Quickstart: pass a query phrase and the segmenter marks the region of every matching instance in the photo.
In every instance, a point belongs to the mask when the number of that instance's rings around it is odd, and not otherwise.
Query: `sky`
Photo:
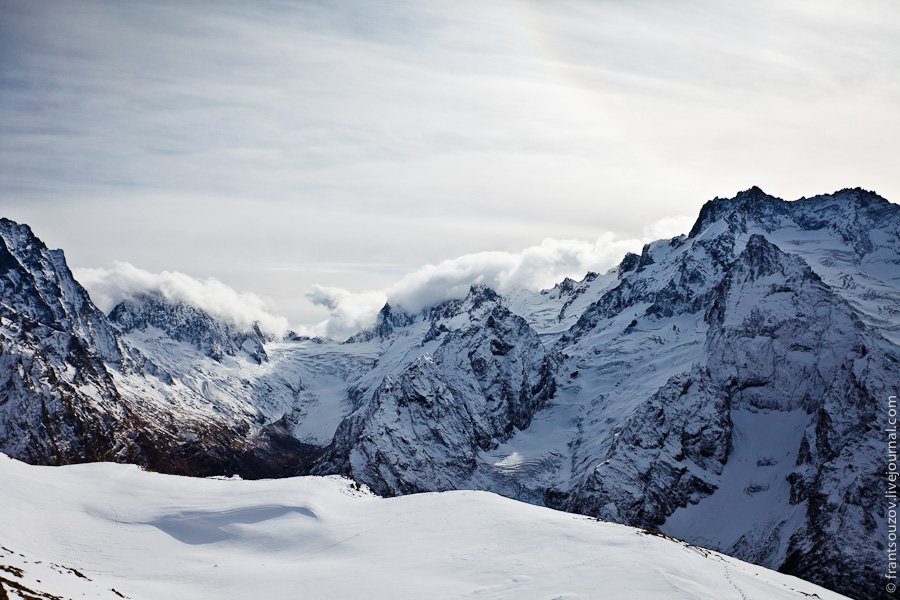
[[[610,267],[649,240],[686,232],[704,201],[755,186],[788,200],[860,185],[897,202],[900,189],[900,4],[894,0],[831,1],[596,0],[457,2],[118,2],[0,0],[0,214],[29,224],[48,245],[65,249],[70,265],[102,306],[144,286],[180,297],[232,299],[246,319],[259,312],[296,328],[339,336],[362,324],[384,299],[437,282],[451,293],[477,278],[500,286],[548,286],[562,277]]]

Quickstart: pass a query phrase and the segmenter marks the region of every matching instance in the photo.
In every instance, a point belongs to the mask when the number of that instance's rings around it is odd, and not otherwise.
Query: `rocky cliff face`
[[[39,323],[58,331],[69,331],[82,342],[89,351],[107,362],[118,364],[123,360],[115,335],[102,312],[94,306],[85,290],[74,279],[61,250],[50,250],[36,237],[28,226],[15,223],[7,219],[0,219],[0,294],[3,309],[9,318],[16,316],[34,323]]]
[[[563,508],[657,529],[763,564],[813,578],[827,586],[857,589],[878,579],[869,569],[882,553],[883,533],[875,524],[884,522],[883,507],[873,498],[883,466],[875,449],[881,441],[877,414],[891,392],[887,374],[896,359],[895,348],[865,326],[848,303],[828,287],[801,258],[785,254],[760,234],[752,234],[711,294],[703,317],[707,326],[705,339],[688,372],[673,376],[614,430],[613,440],[596,465],[570,493],[548,496]],[[856,532],[837,545],[832,542],[841,530]],[[817,548],[815,561],[807,560],[812,549]],[[793,425],[783,432],[779,421]],[[857,574],[848,586],[848,572]],[[748,512],[732,511],[743,504]]]
[[[47,464],[105,460],[133,462],[168,472],[202,475],[236,472],[249,476],[293,474],[309,453],[309,449],[289,435],[281,435],[251,402],[238,400],[219,404],[186,386],[182,380],[193,374],[182,363],[168,365],[129,342],[123,333],[152,326],[175,339],[187,339],[205,352],[220,349],[234,354],[239,350],[260,361],[265,357],[257,331],[240,333],[193,308],[165,306],[151,299],[145,306],[116,307],[117,322],[111,322],[91,301],[84,289],[74,280],[61,251],[48,249],[26,226],[0,219],[0,450],[32,463]],[[164,322],[165,313],[177,317]]]
[[[109,319],[121,332],[128,333],[139,331],[145,332],[151,328],[155,328],[169,338],[190,344],[214,360],[220,361],[224,356],[235,356],[242,352],[259,364],[268,359],[263,346],[265,337],[256,325],[248,331],[242,331],[223,321],[214,318],[202,310],[181,302],[170,302],[160,297],[152,295],[146,295],[137,299],[127,300],[116,305],[109,313]]]
[[[858,189],[790,204],[751,189],[732,200],[716,200],[706,206],[689,237],[647,246],[636,268],[620,276],[621,282],[591,306],[559,343],[571,369],[594,371],[595,379],[575,393],[585,408],[572,457],[575,476],[548,490],[546,500],[553,505],[610,519],[654,528],[703,545],[811,579],[855,597],[874,597],[881,593],[874,567],[883,556],[886,539],[884,505],[877,500],[879,475],[886,467],[880,425],[888,396],[897,392],[897,379],[890,375],[899,358],[891,324],[899,270],[897,244],[900,219],[897,207]],[[626,367],[627,378],[609,370],[610,364]]]
[[[39,463],[60,463],[73,456],[96,460],[112,459],[117,451],[115,437],[118,423],[126,416],[106,364],[122,366],[123,355],[115,334],[102,313],[93,305],[84,289],[74,280],[61,251],[49,249],[25,226],[0,218],[0,447],[14,455]]]
[[[389,357],[401,348],[405,357],[388,364],[378,385],[370,394],[356,388],[362,404],[340,424],[321,472],[343,471],[368,484],[381,493],[392,494],[457,488],[476,469],[478,450],[493,447],[510,437],[514,431],[527,428],[533,416],[554,390],[551,360],[533,329],[520,317],[509,312],[498,295],[485,287],[473,287],[465,300],[446,302],[420,315],[383,353]]]
[[[519,291],[506,298],[477,285],[467,295],[412,314],[397,306],[384,306],[373,329],[341,342],[290,337],[279,341],[215,320],[201,310],[151,297],[133,298],[103,316],[71,276],[60,252],[47,250],[23,225],[0,221],[0,450],[35,463],[106,459],[137,462],[160,469],[201,475],[238,472],[247,476],[343,472],[387,495],[468,487],[487,489],[533,502],[653,529],[815,581],[856,598],[877,598],[887,530],[881,477],[886,467],[883,421],[888,395],[897,394],[900,323],[900,209],[872,193],[857,189],[787,203],[753,188],[730,198],[707,202],[689,235],[653,242],[608,272],[562,282],[548,291]]]

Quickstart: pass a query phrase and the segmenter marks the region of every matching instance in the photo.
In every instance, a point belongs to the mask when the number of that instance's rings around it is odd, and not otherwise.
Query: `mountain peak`
[[[691,230],[688,237],[695,237],[707,227],[717,221],[724,219],[731,225],[735,225],[742,229],[751,221],[763,223],[775,219],[785,211],[784,206],[786,202],[779,198],[769,195],[757,186],[739,192],[731,199],[716,198],[705,203],[701,209],[699,216]]]
[[[59,331],[68,331],[96,350],[110,363],[119,364],[122,359],[115,335],[101,311],[93,304],[86,291],[74,278],[61,250],[51,250],[36,236],[28,225],[2,218],[0,222],[0,300],[6,307],[14,307],[19,317],[23,317]]]
[[[402,309],[393,307],[388,300],[379,311],[376,317],[375,324],[372,328],[361,331],[348,338],[344,343],[366,342],[377,338],[382,340],[391,336],[395,329],[404,327],[411,324],[414,320],[414,316],[410,315]]]
[[[466,299],[471,301],[476,308],[485,302],[492,302],[500,299],[500,296],[490,287],[482,283],[476,283],[471,286]]]
[[[225,355],[236,356],[243,351],[256,362],[261,363],[267,359],[263,345],[264,339],[258,326],[254,326],[248,331],[241,331],[224,321],[215,318],[200,308],[181,302],[172,302],[158,294],[149,293],[136,298],[125,300],[114,307],[109,314],[109,319],[122,331],[126,333],[145,330],[149,327],[154,327],[164,332],[173,339],[193,345],[215,360],[222,360]]]
[[[30,226],[27,224],[17,222],[4,217],[0,217],[0,235],[8,239],[10,234],[22,237],[31,238],[42,246],[43,244],[34,234]]]
[[[387,337],[397,328],[403,327],[408,325],[413,321],[413,317],[401,309],[393,308],[387,301],[378,314],[374,332],[375,336],[383,339]]]
[[[745,190],[738,192],[733,200],[751,200],[769,198],[773,197],[764,192],[760,187],[753,185],[753,186]]]

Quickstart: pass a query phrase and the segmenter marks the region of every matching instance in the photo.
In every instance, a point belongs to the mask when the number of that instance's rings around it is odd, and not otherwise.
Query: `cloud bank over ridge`
[[[92,299],[104,312],[108,312],[119,302],[149,294],[156,294],[172,302],[180,302],[197,307],[242,329],[246,329],[257,323],[264,332],[278,336],[285,334],[289,328],[287,319],[271,312],[270,303],[262,297],[252,293],[238,291],[214,278],[198,279],[184,273],[169,271],[154,273],[139,268],[129,263],[116,261],[111,268],[82,268],[74,270],[75,276],[88,291]]]
[[[519,289],[545,289],[567,277],[580,278],[588,271],[601,271],[610,268],[619,262],[626,252],[639,250],[645,243],[686,232],[692,224],[692,218],[679,216],[661,219],[645,229],[641,238],[622,238],[611,232],[604,233],[594,241],[546,239],[539,244],[516,252],[491,251],[468,254],[421,267],[383,290],[354,293],[342,288],[316,286],[305,296],[312,302],[329,310],[329,317],[311,329],[311,333],[340,338],[374,325],[376,313],[386,302],[413,313],[446,300],[464,297],[472,284],[483,284],[503,294]]]
[[[340,287],[315,285],[306,294],[306,299],[329,312],[328,317],[316,324],[294,324],[294,329],[301,334],[323,336],[341,339],[373,325],[378,311],[387,302],[408,312],[415,313],[446,300],[464,297],[472,284],[483,284],[505,295],[521,289],[537,290],[549,287],[567,277],[580,278],[588,271],[601,271],[613,267],[629,251],[637,251],[647,242],[676,235],[689,229],[693,219],[680,216],[663,218],[643,230],[641,238],[624,238],[607,231],[593,241],[546,238],[540,243],[517,252],[491,251],[467,254],[418,268],[384,289],[354,292]],[[83,268],[75,270],[75,275],[88,290],[95,303],[107,313],[119,302],[147,294],[158,294],[170,301],[190,304],[244,329],[258,322],[263,331],[278,336],[287,332],[290,326],[287,319],[273,311],[271,302],[257,294],[238,291],[215,278],[199,279],[183,273],[171,271],[153,273],[126,262],[115,262],[111,268]]]

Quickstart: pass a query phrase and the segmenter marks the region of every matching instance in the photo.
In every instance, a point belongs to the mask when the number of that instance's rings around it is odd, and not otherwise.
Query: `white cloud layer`
[[[689,230],[692,218],[679,216],[662,219],[645,228],[640,238],[626,238],[607,231],[594,241],[546,239],[540,244],[517,252],[495,251],[472,253],[421,267],[383,289],[355,292],[339,287],[315,285],[305,294],[306,300],[328,311],[328,317],[315,325],[300,324],[293,327],[298,333],[343,339],[374,324],[377,313],[386,302],[412,313],[447,300],[464,297],[473,284],[484,284],[504,295],[522,289],[538,290],[550,287],[566,277],[581,278],[586,272],[606,270],[619,262],[626,252],[639,250],[647,242],[680,234]],[[273,312],[271,302],[256,294],[238,291],[215,278],[199,279],[183,273],[171,271],[153,273],[126,262],[116,261],[111,268],[81,268],[75,270],[75,276],[89,292],[93,301],[106,313],[123,300],[147,294],[158,294],[170,301],[190,304],[244,329],[258,323],[263,331],[278,336],[289,331],[288,319]]]
[[[158,294],[170,301],[181,302],[195,306],[242,329],[250,328],[256,322],[264,332],[281,336],[288,331],[288,320],[272,313],[268,301],[253,293],[239,292],[214,278],[198,279],[183,273],[170,271],[154,273],[138,268],[127,262],[115,262],[112,268],[87,268],[77,269],[74,274],[78,280],[88,291],[92,299],[105,313],[121,301],[147,294]]]
[[[594,241],[546,239],[539,245],[516,252],[493,251],[469,254],[422,267],[383,290],[355,293],[336,287],[316,286],[305,296],[312,302],[329,310],[329,317],[308,331],[320,335],[340,338],[373,325],[377,312],[386,302],[413,313],[446,300],[464,297],[472,284],[481,283],[503,294],[519,289],[541,289],[549,287],[566,277],[580,278],[588,271],[603,271],[617,264],[627,251],[638,251],[644,243],[686,232],[692,224],[692,218],[679,216],[662,219],[645,228],[640,239],[622,238],[611,232],[604,233]]]

